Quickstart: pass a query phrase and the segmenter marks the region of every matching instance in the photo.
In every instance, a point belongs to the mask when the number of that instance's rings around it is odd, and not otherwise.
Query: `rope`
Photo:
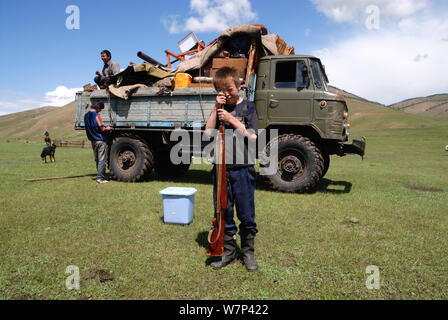
[[[219,240],[219,236],[221,232],[222,226],[221,219],[219,219],[218,226],[219,224],[217,236],[215,240],[215,241],[212,242],[211,239],[214,229],[213,226],[209,232],[208,237],[208,241],[210,245],[212,245],[216,244]]]
[[[202,83],[200,79],[202,75],[202,63],[201,61],[201,65],[199,69],[199,82],[200,86],[199,87],[199,102],[202,115],[204,123],[206,121],[202,104],[202,98],[201,85]]]
[[[112,118],[111,101],[109,88],[106,88],[107,95],[108,99],[108,107],[109,119],[111,125],[112,123]]]

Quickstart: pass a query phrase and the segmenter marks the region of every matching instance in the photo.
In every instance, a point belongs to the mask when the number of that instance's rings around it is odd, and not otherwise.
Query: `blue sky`
[[[47,105],[62,105],[73,100],[73,92],[87,83],[93,83],[94,72],[103,66],[98,54],[103,49],[110,49],[114,59],[123,68],[131,62],[141,62],[136,53],[141,50],[161,62],[167,61],[163,50],[178,51],[177,42],[191,31],[208,44],[227,26],[243,23],[261,23],[267,26],[268,30],[281,36],[300,53],[317,55],[323,59],[332,84],[370,99],[387,104],[417,96],[446,92],[448,64],[445,58],[448,51],[448,7],[445,1],[433,0],[268,0],[228,0],[142,1],[69,0],[13,1],[0,0],[0,39],[2,46],[0,53],[0,115]],[[66,8],[71,5],[79,7],[80,29],[71,31],[66,28],[67,13]],[[366,28],[366,21],[375,16],[365,12],[372,3],[378,10],[378,20],[382,23],[376,28]]]

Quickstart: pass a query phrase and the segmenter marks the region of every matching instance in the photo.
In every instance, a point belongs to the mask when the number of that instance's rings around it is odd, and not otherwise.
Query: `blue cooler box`
[[[165,223],[178,224],[186,225],[192,222],[193,218],[194,206],[194,196],[197,191],[195,188],[191,188],[169,187],[159,192],[161,193],[163,202],[164,220]]]

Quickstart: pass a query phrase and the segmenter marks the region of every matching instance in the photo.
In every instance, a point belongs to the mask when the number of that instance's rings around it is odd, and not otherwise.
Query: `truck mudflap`
[[[353,140],[352,143],[343,143],[341,146],[341,150],[343,155],[350,154],[355,154],[359,155],[363,158],[364,158],[366,145],[366,140],[364,136],[361,140]]]

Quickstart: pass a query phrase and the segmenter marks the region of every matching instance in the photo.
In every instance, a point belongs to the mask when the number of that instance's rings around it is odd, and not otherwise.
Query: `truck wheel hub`
[[[302,164],[300,160],[297,157],[293,156],[288,156],[284,158],[283,158],[281,162],[281,167],[284,172],[291,174],[296,174],[302,171]]]
[[[124,151],[119,155],[118,160],[121,168],[126,170],[127,169],[128,169],[134,165],[136,160],[135,155],[132,151]]]

